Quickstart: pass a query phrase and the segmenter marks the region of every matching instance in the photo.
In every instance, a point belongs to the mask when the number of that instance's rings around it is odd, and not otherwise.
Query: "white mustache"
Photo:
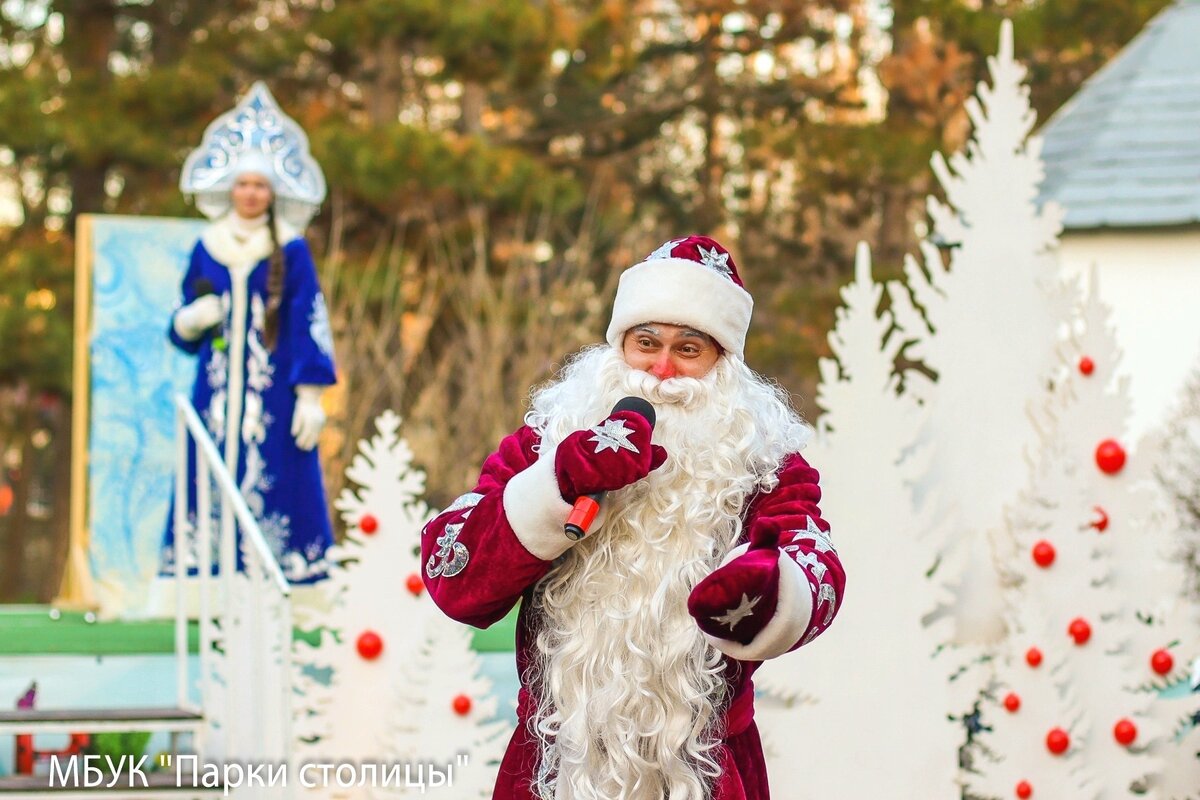
[[[624,389],[651,402],[678,406],[686,410],[694,410],[709,398],[714,385],[716,369],[712,370],[703,378],[677,377],[665,379],[660,379],[649,373],[631,368],[624,376]]]

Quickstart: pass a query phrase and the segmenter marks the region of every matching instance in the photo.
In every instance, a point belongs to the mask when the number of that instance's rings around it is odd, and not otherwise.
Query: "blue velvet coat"
[[[193,342],[180,338],[172,323],[168,334],[174,346],[197,357],[197,372],[191,399],[228,465],[236,464],[235,478],[288,580],[302,584],[326,577],[326,549],[332,544],[332,532],[317,450],[305,452],[297,447],[290,432],[298,385],[330,385],[336,382],[329,318],[310,251],[304,238],[293,238],[283,246],[285,277],[277,345],[272,352],[263,345],[268,259],[249,259],[230,265],[220,262],[210,251],[235,252],[208,244],[203,236],[194,248],[182,286],[181,307],[192,302],[208,280],[226,312],[223,323]],[[172,507],[163,544],[162,574],[173,575],[178,557]],[[196,519],[196,479],[193,448],[189,455],[188,524]],[[214,485],[213,557],[216,564],[216,543],[219,538],[218,493]],[[200,563],[194,551],[183,555],[193,574]]]

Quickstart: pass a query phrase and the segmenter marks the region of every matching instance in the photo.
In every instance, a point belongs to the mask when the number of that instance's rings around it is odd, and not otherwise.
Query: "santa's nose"
[[[664,354],[652,364],[649,371],[653,375],[662,381],[676,376],[677,372],[668,354]]]

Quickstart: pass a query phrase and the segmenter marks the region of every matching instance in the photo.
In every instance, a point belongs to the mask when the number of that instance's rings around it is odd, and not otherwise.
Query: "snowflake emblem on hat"
[[[685,239],[675,239],[667,242],[662,245],[649,255],[646,260],[664,259],[671,258],[673,249]]]
[[[623,448],[635,453],[641,452],[628,440],[634,430],[626,427],[624,420],[617,419],[615,420],[607,420],[600,425],[589,429],[595,436],[588,441],[598,443],[595,451],[597,455],[607,449],[611,449],[615,452]]]
[[[732,278],[732,268],[728,265],[729,253],[719,253],[715,247],[707,251],[703,246],[697,245],[697,250],[700,256],[702,265],[724,276]]]

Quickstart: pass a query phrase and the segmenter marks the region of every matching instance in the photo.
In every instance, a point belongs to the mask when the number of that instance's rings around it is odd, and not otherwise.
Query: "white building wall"
[[[1117,337],[1124,353],[1122,373],[1130,375],[1133,406],[1132,433],[1136,437],[1162,421],[1193,369],[1200,365],[1200,230],[1144,232],[1063,232],[1059,255],[1065,273],[1082,277],[1085,287],[1090,266],[1097,264],[1101,296],[1112,308]]]

